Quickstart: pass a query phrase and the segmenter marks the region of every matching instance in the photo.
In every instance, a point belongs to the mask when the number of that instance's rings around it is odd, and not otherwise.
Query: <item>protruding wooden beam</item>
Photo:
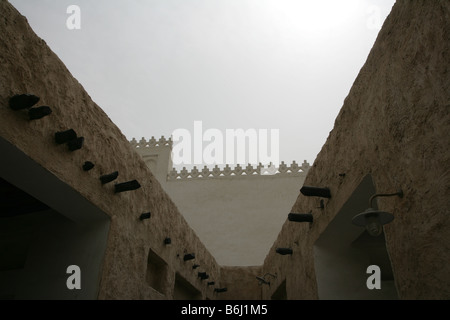
[[[86,161],[83,165],[83,170],[85,171],[89,171],[93,169],[95,165],[91,162],[90,161]]]
[[[149,212],[147,213],[145,213],[141,214],[139,219],[142,220],[140,221],[146,220],[151,218],[151,213]]]
[[[113,172],[113,173],[101,176],[100,179],[102,184],[105,184],[113,181],[116,180],[119,174],[119,172],[117,171]]]
[[[303,186],[300,191],[303,195],[308,196],[314,196],[318,197],[331,198],[330,188],[324,188],[308,186]]]
[[[294,222],[308,222],[312,223],[313,221],[313,215],[310,213],[290,213],[288,216],[288,220]]]
[[[28,111],[30,121],[31,120],[37,120],[45,117],[51,114],[52,113],[52,109],[50,107],[46,106],[40,106],[42,107],[34,108],[33,108]]]
[[[187,261],[195,259],[195,254],[193,253],[189,253],[191,254],[185,254],[183,258],[184,261]]]
[[[69,129],[69,130],[58,132],[55,133],[55,142],[58,144],[63,144],[76,139],[77,138],[77,134],[73,129]]]
[[[115,185],[115,193],[120,193],[128,191],[132,191],[140,188],[141,186],[138,182],[137,180],[127,182],[118,184]]]
[[[73,152],[74,151],[81,149],[84,143],[84,137],[79,137],[77,138],[72,140],[67,143],[68,145],[68,149]]]
[[[277,253],[281,255],[291,255],[293,254],[293,250],[290,248],[278,248],[276,249],[276,253]]]
[[[40,98],[34,95],[30,94],[19,94],[21,95],[16,95],[11,98],[10,97],[9,104],[10,108],[15,111],[30,108],[34,106],[37,102],[39,102]]]

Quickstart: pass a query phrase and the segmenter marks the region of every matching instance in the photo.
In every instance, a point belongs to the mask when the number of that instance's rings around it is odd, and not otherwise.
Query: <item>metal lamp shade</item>
[[[391,213],[377,210],[370,208],[365,211],[353,217],[352,222],[354,224],[358,226],[366,227],[367,223],[367,219],[371,217],[378,217],[380,225],[384,225],[391,222],[394,218],[394,217]]]

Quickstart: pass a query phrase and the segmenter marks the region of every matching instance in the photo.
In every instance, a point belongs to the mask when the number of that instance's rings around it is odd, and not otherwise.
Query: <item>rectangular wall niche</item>
[[[287,300],[287,299],[286,280],[284,280],[272,295],[271,300]]]
[[[370,236],[364,228],[358,227],[351,223],[353,216],[367,209],[369,198],[377,192],[371,175],[366,175],[345,203],[314,244],[314,261],[319,299],[328,300],[398,300],[390,259],[387,251],[384,233],[376,237]],[[369,276],[366,272],[369,265],[375,265],[380,266],[382,271],[381,290],[368,290],[366,283]],[[378,209],[376,201],[373,209]]]
[[[198,290],[185,279],[177,273],[176,276],[175,280],[174,295],[174,300],[201,300],[202,298],[201,292]]]
[[[168,266],[166,262],[161,258],[151,249],[149,249],[146,278],[147,283],[154,289],[159,292],[163,294],[167,294],[168,276]]]
[[[78,192],[35,161],[9,142],[0,136],[0,299],[35,300],[89,300],[98,298],[103,259],[106,248],[110,224],[110,217]],[[81,270],[81,290],[68,290],[66,283],[68,276],[66,269],[72,265],[77,265]]]

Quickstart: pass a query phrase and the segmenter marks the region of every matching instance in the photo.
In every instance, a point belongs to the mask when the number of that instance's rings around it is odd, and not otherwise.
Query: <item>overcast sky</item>
[[[382,24],[396,0],[129,0],[9,0],[25,16],[36,33],[47,42],[98,105],[104,110],[129,140],[133,138],[169,136],[177,128],[192,130],[195,119],[203,121],[203,128],[232,129],[280,129],[280,160],[287,162],[307,160],[312,164],[333,127],[335,119],[359,71],[365,62]],[[66,13],[68,5],[78,5],[81,10],[81,30],[68,30],[66,22],[70,15]]]

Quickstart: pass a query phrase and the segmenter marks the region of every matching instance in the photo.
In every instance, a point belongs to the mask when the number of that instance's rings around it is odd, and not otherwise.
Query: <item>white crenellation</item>
[[[167,181],[212,178],[235,177],[267,176],[294,175],[306,175],[311,165],[306,160],[300,165],[294,161],[289,166],[282,161],[278,167],[274,166],[272,163],[267,166],[263,166],[261,163],[255,167],[250,164],[244,167],[238,164],[232,169],[228,164],[223,168],[219,168],[217,165],[212,169],[205,166],[200,171],[195,165],[191,170],[187,170],[186,167],[179,171],[174,168],[167,173]],[[134,137],[130,142],[131,146],[137,149],[156,150],[151,148],[164,147],[168,147],[172,148],[173,142],[171,138],[167,139],[163,135],[158,141],[153,137],[147,141],[144,137],[138,142]]]
[[[239,164],[232,168],[227,164],[222,170],[217,165],[211,169],[206,166],[200,171],[195,165],[192,170],[187,170],[186,167],[179,171],[174,168],[168,173],[168,180],[181,180],[192,179],[211,178],[232,177],[243,176],[241,177],[258,176],[268,176],[273,175],[277,176],[281,175],[302,174],[306,174],[310,168],[310,164],[305,160],[301,166],[300,166],[294,161],[289,167],[283,162],[277,167],[273,165],[269,165],[266,167],[261,164],[255,167],[249,164],[245,167],[240,166]]]
[[[152,138],[147,141],[144,137],[138,142],[134,137],[130,142],[131,146],[137,148],[142,148],[161,147],[172,147],[173,143],[172,139],[171,137],[167,139],[163,136],[158,140],[156,140],[152,135]]]

